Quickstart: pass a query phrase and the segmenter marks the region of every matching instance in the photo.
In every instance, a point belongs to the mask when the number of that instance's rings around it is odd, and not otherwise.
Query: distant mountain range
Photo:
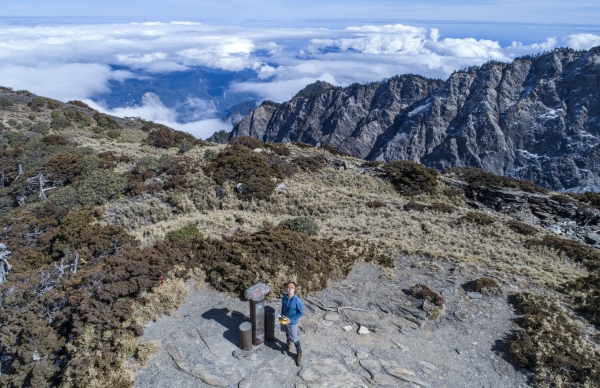
[[[600,190],[600,46],[586,51],[560,49],[533,56],[518,58],[510,63],[493,61],[480,66],[454,72],[446,81],[426,78],[416,75],[404,75],[365,85],[356,84],[343,88],[320,82],[308,86],[289,101],[282,104],[266,101],[234,126],[231,136],[249,135],[265,141],[289,142],[300,141],[312,144],[327,144],[361,158],[386,161],[401,159],[413,160],[440,169],[456,166],[473,166],[499,174],[525,179],[554,190]]]
[[[145,95],[157,96],[161,104],[176,111],[178,121],[187,122],[210,118],[220,118],[233,124],[233,120],[239,120],[255,108],[258,97],[252,93],[234,91],[230,87],[232,83],[245,81],[256,78],[255,72],[250,70],[235,72],[195,67],[185,71],[158,74],[154,73],[136,72],[136,77],[118,81],[111,81],[109,91],[92,97],[93,100],[101,103],[110,109],[143,105]]]

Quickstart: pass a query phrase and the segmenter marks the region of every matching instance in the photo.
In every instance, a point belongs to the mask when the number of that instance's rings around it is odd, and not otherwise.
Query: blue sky
[[[50,2],[43,0],[24,0],[19,2],[14,1],[3,5],[2,15],[7,16],[100,16],[150,18],[191,18],[204,21],[213,20],[223,23],[257,20],[274,21],[280,19],[355,19],[440,20],[539,23],[597,24],[600,7],[597,1],[580,1],[534,0],[526,1],[504,0],[493,1],[475,0],[460,1],[446,0],[411,1],[403,0],[299,0],[229,0],[225,1],[203,0],[130,0],[126,1],[108,0],[92,2],[85,2],[78,0],[58,0]]]
[[[3,4],[0,17],[0,84],[63,100],[78,99],[95,103],[98,109],[108,111],[94,96],[106,95],[117,82],[129,79],[152,79],[152,74],[170,74],[198,68],[227,72],[253,72],[256,77],[226,85],[230,93],[253,93],[258,99],[287,100],[305,85],[320,79],[340,86],[377,81],[397,74],[412,73],[444,79],[455,70],[491,60],[510,61],[516,57],[568,46],[577,49],[586,49],[600,45],[600,2],[582,1],[430,1],[421,2],[374,0],[317,1],[231,0],[227,1],[161,0],[99,1],[95,2],[23,0]],[[177,114],[152,97],[142,105],[109,111],[120,115],[137,115],[176,126]],[[223,125],[216,121],[209,122],[211,101],[189,100],[190,106],[207,109],[196,127],[209,124],[216,128]],[[205,134],[209,129],[194,130],[187,122],[189,132]]]

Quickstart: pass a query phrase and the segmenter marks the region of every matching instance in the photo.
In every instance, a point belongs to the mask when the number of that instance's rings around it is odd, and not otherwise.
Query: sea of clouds
[[[600,45],[600,36],[591,34],[573,34],[560,37],[548,37],[545,41],[526,45],[519,42],[503,47],[498,42],[470,37],[460,38],[443,38],[443,31],[405,25],[369,25],[335,29],[313,28],[262,28],[219,26],[190,22],[148,23],[41,25],[34,26],[0,25],[0,85],[29,90],[37,94],[65,101],[75,99],[86,101],[99,110],[120,116],[139,116],[205,137],[226,126],[218,119],[206,119],[184,124],[176,122],[176,113],[151,97],[138,106],[109,109],[99,102],[91,101],[95,94],[110,92],[110,82],[148,76],[154,73],[179,72],[198,66],[226,71],[252,70],[257,74],[254,80],[229,85],[230,91],[254,92],[259,98],[281,102],[289,99],[304,86],[317,80],[323,80],[340,86],[381,80],[397,74],[412,73],[444,79],[455,70],[491,60],[509,61],[518,56],[536,53],[562,46],[585,49]]]

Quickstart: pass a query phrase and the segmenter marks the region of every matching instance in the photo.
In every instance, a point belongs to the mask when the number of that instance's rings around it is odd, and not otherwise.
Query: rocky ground
[[[515,326],[513,322],[516,316],[505,294],[517,291],[515,286],[504,285],[504,295],[488,297],[465,290],[464,284],[485,273],[471,273],[449,262],[438,262],[435,267],[428,266],[417,257],[401,257],[395,260],[395,269],[391,270],[368,264],[357,264],[348,279],[332,282],[325,290],[305,297],[306,315],[301,322],[301,337],[305,358],[301,367],[295,365],[295,349],[290,354],[284,350],[285,334],[276,330],[278,340],[254,348],[251,353],[239,349],[238,326],[248,319],[249,311],[248,302],[212,290],[207,287],[190,284],[190,296],[173,317],[164,317],[146,327],[143,341],[160,341],[160,351],[151,358],[147,367],[138,371],[135,381],[136,387],[371,387],[528,387],[529,372],[513,366],[507,358],[506,342]],[[407,289],[417,283],[426,284],[444,297],[446,308],[440,320],[427,320],[420,302],[409,295]],[[274,290],[269,304],[279,311],[280,291]]]

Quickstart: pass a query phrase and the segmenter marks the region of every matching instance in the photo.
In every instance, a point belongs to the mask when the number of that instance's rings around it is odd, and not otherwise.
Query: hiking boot
[[[301,366],[303,359],[303,354],[301,349],[299,352],[298,350],[297,357],[297,366]]]
[[[292,346],[292,342],[290,341],[288,341],[286,345],[286,351],[289,352],[291,351]]]

